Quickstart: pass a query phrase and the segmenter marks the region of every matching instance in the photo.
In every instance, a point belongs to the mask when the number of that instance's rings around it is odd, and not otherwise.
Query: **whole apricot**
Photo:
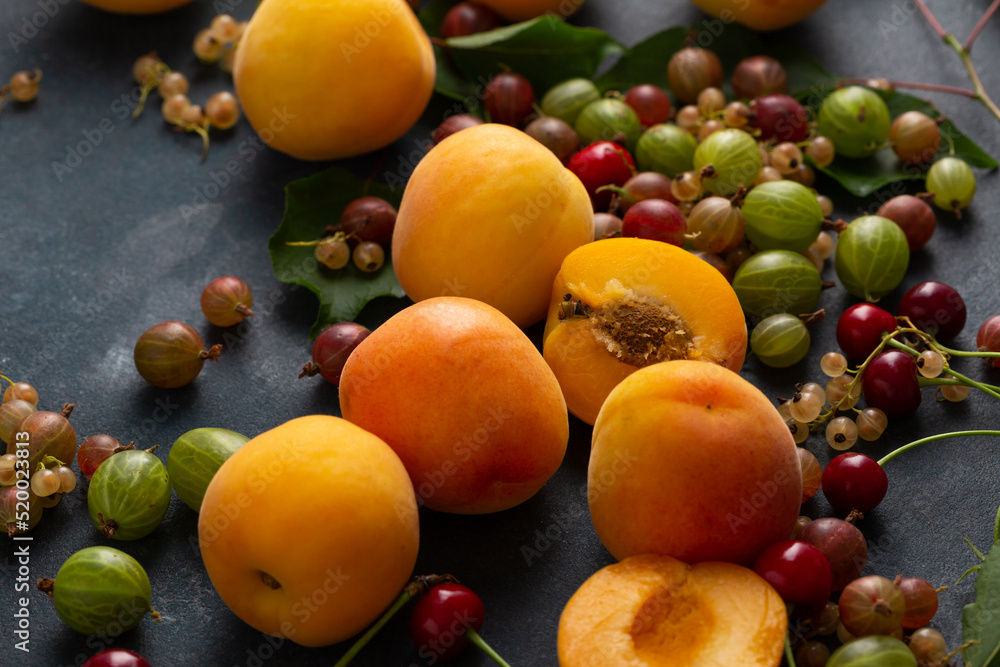
[[[557,380],[527,336],[498,310],[479,301],[456,297],[439,297],[420,302],[395,315],[369,335],[352,353],[344,368],[340,385],[340,407],[345,418],[385,440],[401,458],[421,502],[431,509],[466,514],[496,512],[516,505],[533,496],[560,466],[568,441],[568,415]]]
[[[430,42],[414,13],[403,0],[268,0],[258,7],[241,38],[233,69],[235,88],[245,115],[263,141],[275,149],[303,160],[332,160],[358,155],[386,146],[406,133],[417,121],[430,99],[435,79],[435,62]]]
[[[769,544],[788,537],[799,514],[802,486],[801,470],[795,443],[781,415],[761,391],[732,371],[717,365],[680,360],[651,365],[634,373],[613,390],[596,418],[588,476],[588,497],[592,519],[599,538],[617,560],[648,553],[671,556],[689,563],[716,560],[748,564]]]
[[[558,658],[560,667],[624,666],[643,667],[699,666],[777,667],[780,663],[787,627],[787,613],[781,597],[765,580],[748,568],[725,562],[707,562],[689,565],[668,556],[640,555],[603,568],[586,580],[571,598],[562,612],[558,633]]]
[[[215,589],[232,611],[256,630],[307,646],[321,646],[343,641],[367,627],[392,603],[413,572],[419,543],[418,514],[413,490],[403,465],[389,447],[377,437],[340,418],[329,416],[299,417],[249,440],[222,464],[207,487],[199,515],[198,535],[202,558]]]
[[[490,7],[508,22],[516,22],[525,21],[546,14],[551,14],[561,18],[567,18],[576,11],[583,4],[584,0],[476,0],[481,4]]]
[[[565,256],[593,238],[593,212],[590,199],[582,183],[549,149],[516,128],[491,123],[472,127],[452,135],[433,148],[416,166],[402,197],[392,241],[393,270],[407,295],[415,301],[441,296],[458,296],[482,300],[498,309],[522,328],[544,319],[552,283]]]
[[[154,14],[168,11],[189,3],[192,0],[82,0],[84,3],[112,13],[141,15],[145,14]]]
[[[709,264],[678,247],[657,241],[629,238],[610,238],[584,245],[567,256],[554,282],[544,337],[544,357],[560,382],[570,412],[588,424],[593,424],[604,401],[618,383],[642,367],[673,359],[690,359],[712,362],[738,372],[744,360],[747,343],[746,322],[737,298],[725,277]]]
[[[743,0],[739,3],[728,0],[690,0],[704,11],[716,17],[736,21],[754,30],[761,31],[775,30],[789,26],[805,18],[820,8],[826,0]]]

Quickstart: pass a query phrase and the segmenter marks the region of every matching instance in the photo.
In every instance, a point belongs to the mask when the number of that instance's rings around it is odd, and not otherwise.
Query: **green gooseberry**
[[[874,302],[890,292],[900,284],[907,270],[910,254],[906,236],[901,227],[889,219],[879,216],[864,216],[854,220],[839,236],[836,246],[834,264],[838,278],[850,294]]]
[[[807,327],[800,317],[786,313],[778,313],[765,318],[754,327],[750,339],[750,346],[753,353],[766,365],[775,368],[785,368],[801,361],[807,355],[811,341],[811,337]]]
[[[756,185],[745,198],[742,210],[745,220],[747,238],[761,250],[782,249],[800,253],[806,251],[816,240],[822,228],[823,214],[815,195],[809,188],[790,180],[776,180]]]
[[[581,111],[589,104],[600,99],[601,95],[597,87],[591,80],[583,78],[573,78],[562,82],[549,89],[541,100],[541,108],[544,115],[558,118],[570,125],[574,125]]]
[[[82,549],[73,554],[63,563],[51,584],[53,602],[58,615],[69,627],[83,634],[113,637],[136,626],[147,613],[159,616],[151,607],[151,586],[145,570],[135,559],[120,550],[104,546],[95,546]]]
[[[121,540],[133,540],[146,536],[159,526],[166,514],[171,494],[171,487],[167,471],[162,462],[154,455],[143,450],[126,450],[118,453],[108,458],[98,467],[91,480],[87,496],[89,513],[95,526],[110,538]]]
[[[647,129],[640,137],[637,143],[635,158],[640,171],[655,171],[672,178],[676,175],[693,169],[693,158],[697,145],[695,138],[689,133],[672,124],[658,124]]]
[[[907,645],[898,639],[882,635],[874,635],[857,639],[843,645],[832,654],[826,663],[826,667],[917,667],[917,660]]]
[[[744,311],[751,315],[764,318],[777,313],[803,314],[815,311],[822,289],[822,280],[819,272],[810,260],[800,254],[784,250],[769,250],[755,254],[746,260],[737,271],[732,282],[732,286]]]
[[[715,132],[699,144],[694,154],[694,170],[702,175],[702,184],[707,192],[723,196],[730,196],[736,193],[741,185],[751,188],[756,180],[762,165],[762,159],[757,143],[749,133],[737,129],[729,129]],[[707,166],[712,168],[708,171],[715,175],[703,172]]]
[[[974,197],[976,190],[976,183],[975,176],[968,164],[960,159],[952,157],[944,157],[932,164],[926,175],[926,186],[928,191],[934,194],[933,202],[939,208],[944,210],[953,211],[960,216],[960,209],[967,207]]]
[[[818,114],[818,132],[832,141],[838,155],[856,158],[866,157],[874,153],[885,144],[889,137],[892,119],[888,108],[881,96],[871,89],[859,86],[848,86],[834,91],[823,101]]]
[[[184,433],[173,444],[168,455],[167,470],[172,487],[182,501],[195,511],[199,511],[207,488],[212,478],[224,462],[240,447],[250,439],[245,436],[227,429],[215,428],[199,428]]]
[[[598,140],[619,141],[624,136],[624,142],[629,151],[634,151],[642,130],[642,125],[635,111],[622,100],[611,98],[606,98],[589,103],[580,113],[574,125],[581,147]]]

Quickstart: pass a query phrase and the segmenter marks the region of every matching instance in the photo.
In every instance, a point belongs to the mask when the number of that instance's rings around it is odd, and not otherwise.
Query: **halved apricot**
[[[786,607],[777,592],[752,570],[731,563],[707,562],[691,566],[667,556],[644,555],[632,557],[599,570],[576,591],[562,612],[558,634],[559,667],[775,667],[780,663],[787,626]]]
[[[610,238],[579,247],[566,257],[555,280],[545,329],[543,354],[558,379],[571,413],[591,425],[606,397],[619,382],[640,368],[666,360],[687,359],[711,362],[738,372],[745,358],[747,335],[745,320],[737,298],[727,281],[715,268],[687,251],[663,242],[631,238]]]

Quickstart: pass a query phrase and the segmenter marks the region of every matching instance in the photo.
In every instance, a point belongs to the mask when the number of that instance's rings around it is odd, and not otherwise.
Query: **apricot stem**
[[[481,637],[474,628],[470,627],[466,630],[466,635],[469,639],[469,640],[500,665],[504,667],[510,667],[510,665],[489,646]]]
[[[1000,431],[996,430],[970,430],[968,431],[958,431],[934,435],[919,439],[901,447],[891,452],[877,461],[878,465],[882,467],[893,459],[904,452],[930,442],[956,437],[977,436],[1000,436]]]
[[[457,583],[457,579],[453,575],[447,574],[443,575],[433,575],[415,576],[407,584],[397,599],[369,629],[361,636],[355,642],[344,656],[336,663],[333,667],[346,667],[351,661],[391,618],[408,602],[413,598],[426,593],[431,587],[444,583]]]

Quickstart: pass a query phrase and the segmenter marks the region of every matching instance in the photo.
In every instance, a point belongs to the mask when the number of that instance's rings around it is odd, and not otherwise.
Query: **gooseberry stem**
[[[469,627],[466,632],[468,639],[496,662],[504,667],[509,667],[511,666],[489,646],[476,631],[473,627]]]
[[[971,430],[969,431],[959,431],[939,434],[922,438],[907,444],[891,452],[877,461],[879,466],[884,467],[889,462],[904,452],[930,442],[957,437],[976,436],[1000,436],[1000,431],[996,430]]]
[[[432,587],[444,583],[457,583],[457,579],[451,575],[435,575],[417,576],[410,580],[396,600],[370,628],[360,637],[356,641],[342,658],[333,667],[346,667],[351,661],[392,617],[413,598],[425,593]]]

